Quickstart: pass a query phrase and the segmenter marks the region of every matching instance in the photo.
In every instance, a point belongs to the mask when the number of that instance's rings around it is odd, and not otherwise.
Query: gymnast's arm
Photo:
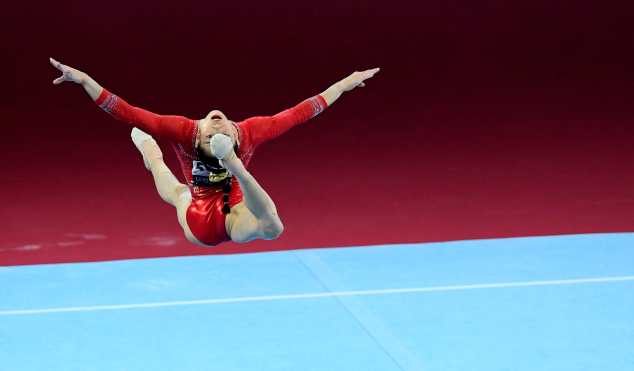
[[[110,114],[118,120],[130,123],[153,136],[163,137],[176,142],[190,141],[195,125],[194,121],[181,116],[171,116],[159,115],[143,109],[130,105],[126,101],[104,89],[93,79],[88,74],[61,63],[51,58],[50,63],[64,74],[53,81],[56,86],[65,81],[74,82],[81,85],[93,101],[105,111]]]
[[[351,90],[358,86],[365,86],[364,80],[368,79],[378,72],[380,68],[375,68],[368,70],[354,73],[331,86],[319,95],[309,98],[293,107],[283,111],[273,116],[261,117],[256,117],[245,120],[242,124],[243,129],[248,132],[255,147],[264,142],[274,139],[294,126],[304,122],[319,114],[337,100],[343,93]]]
[[[363,71],[356,71],[347,77],[332,85],[319,95],[324,98],[328,106],[332,105],[341,95],[344,92],[350,91],[357,87],[364,87],[365,85],[364,80],[371,78],[380,70],[380,67]]]

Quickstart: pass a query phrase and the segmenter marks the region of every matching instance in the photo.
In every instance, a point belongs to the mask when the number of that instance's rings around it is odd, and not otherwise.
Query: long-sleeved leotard
[[[192,170],[194,161],[200,161],[195,146],[199,122],[182,116],[160,115],[132,106],[119,97],[104,89],[95,103],[118,120],[126,122],[142,130],[155,137],[168,140],[175,150],[182,171],[192,195],[192,201],[187,211],[187,222],[194,236],[200,241],[208,245],[214,245],[229,240],[225,226],[225,216],[222,212],[222,189],[218,186],[200,186],[194,184]],[[249,164],[256,148],[261,144],[277,137],[296,125],[304,122],[320,113],[328,106],[322,95],[317,95],[306,100],[291,108],[272,116],[256,116],[237,123],[239,148],[237,155],[246,167]],[[242,201],[243,196],[238,181],[233,177],[229,201],[231,207]]]

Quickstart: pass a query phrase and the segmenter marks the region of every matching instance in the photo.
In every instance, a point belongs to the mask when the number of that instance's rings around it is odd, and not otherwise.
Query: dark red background
[[[2,92],[2,186],[0,265],[112,259],[515,236],[634,230],[634,158],[633,139],[634,40],[633,5],[591,1],[439,1],[255,2],[121,1],[52,3],[14,4],[2,16],[4,82]],[[256,114],[272,114],[321,91],[355,70],[379,66],[383,70],[363,88],[345,95],[323,115],[259,150],[250,169],[276,202],[287,228],[280,240],[238,245],[230,243],[208,250],[193,246],[183,239],[172,208],[161,201],[129,138],[129,128],[106,115],[91,103],[79,86],[50,84],[58,73],[47,64],[49,55],[89,73],[104,86],[135,104],[160,113],[173,113],[198,118],[217,107],[236,121]],[[169,146],[163,146],[170,163],[175,164]]]

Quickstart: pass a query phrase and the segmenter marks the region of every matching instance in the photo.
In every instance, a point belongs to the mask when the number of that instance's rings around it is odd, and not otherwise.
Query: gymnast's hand
[[[83,72],[69,66],[64,65],[57,61],[52,58],[49,58],[51,65],[57,69],[62,72],[62,76],[59,77],[53,80],[53,84],[58,85],[65,81],[69,81],[77,83],[82,84],[85,79],[87,75]]]
[[[67,81],[73,82],[81,85],[94,102],[99,97],[103,89],[98,83],[87,74],[69,66],[60,63],[52,58],[49,58],[51,65],[63,73],[61,76],[52,81],[55,86]]]
[[[364,87],[365,85],[364,81],[374,76],[381,68],[374,68],[363,71],[356,71],[347,77],[330,86],[330,87],[320,94],[324,99],[328,106],[332,105],[343,93],[351,90],[357,87]]]
[[[361,71],[356,71],[349,76],[345,78],[339,82],[341,88],[343,92],[349,91],[357,87],[364,87],[365,85],[364,81],[374,76],[381,68],[374,68],[369,70]]]

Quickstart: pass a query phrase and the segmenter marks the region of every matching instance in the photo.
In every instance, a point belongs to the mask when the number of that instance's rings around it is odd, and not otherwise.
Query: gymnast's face
[[[203,119],[199,121],[197,144],[197,148],[201,150],[206,156],[213,157],[211,153],[210,144],[209,142],[212,136],[219,133],[224,134],[230,137],[234,145],[236,144],[238,133],[233,121],[229,120],[220,110],[213,110]]]

